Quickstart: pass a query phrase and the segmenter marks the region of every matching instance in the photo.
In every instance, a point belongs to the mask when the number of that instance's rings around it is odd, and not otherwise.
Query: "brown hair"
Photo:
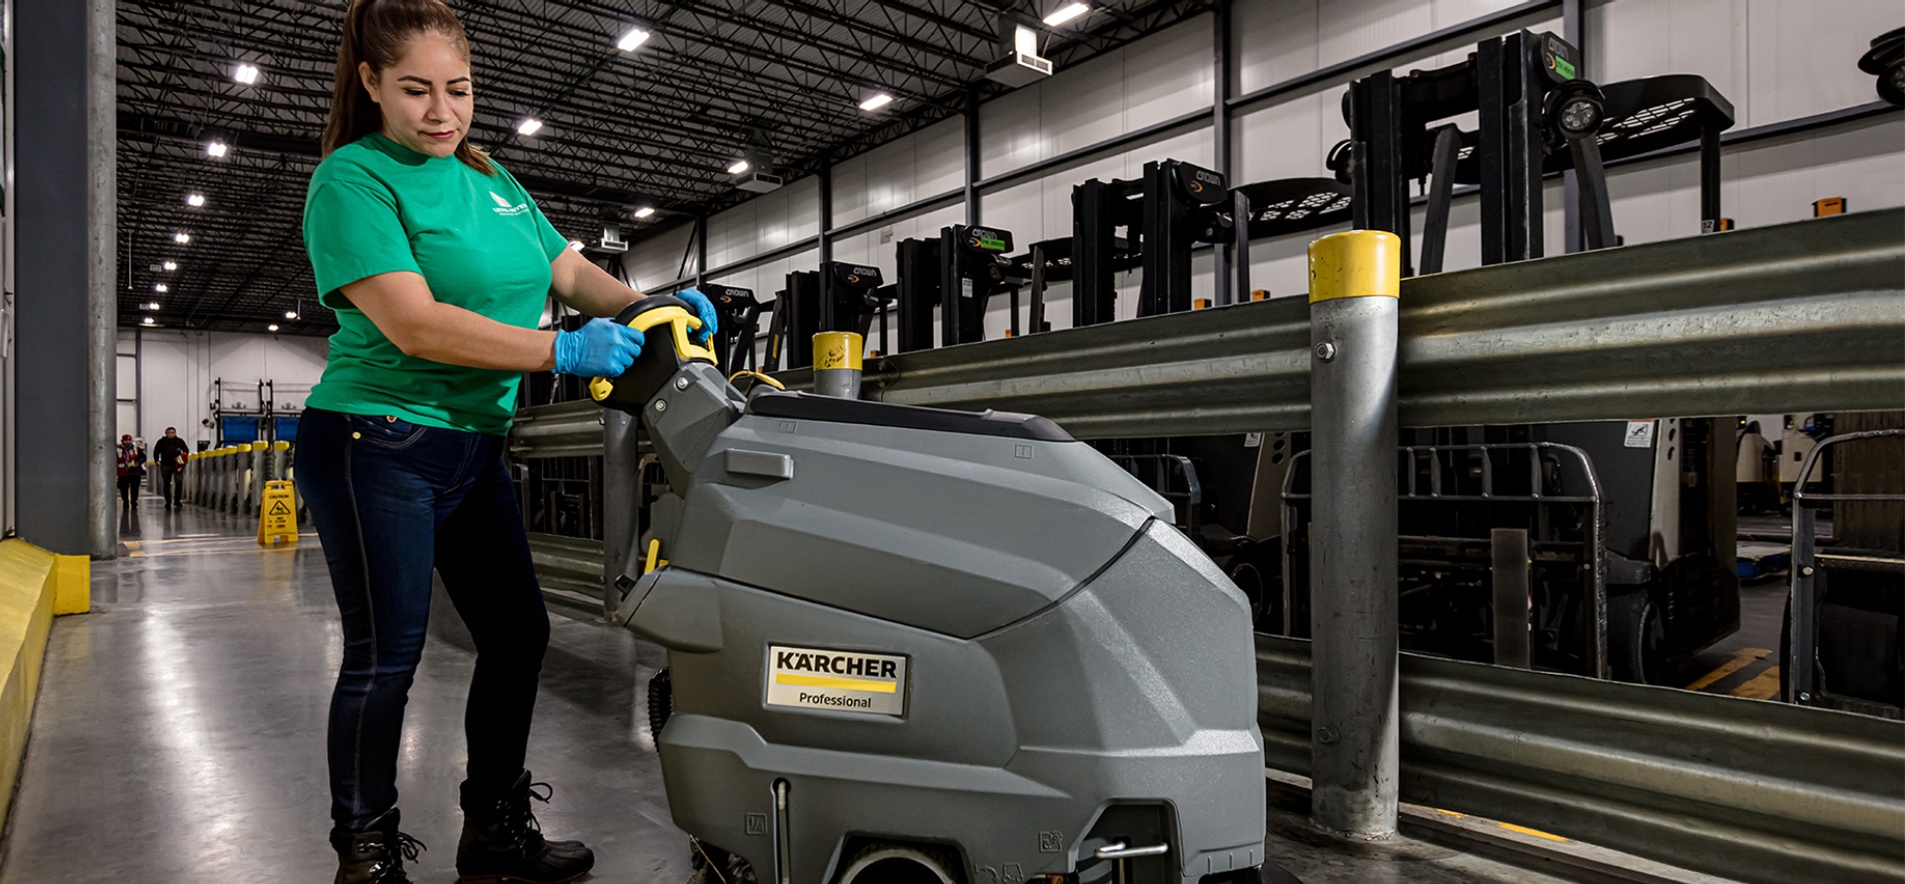
[[[359,63],[368,63],[373,74],[379,74],[399,61],[411,40],[423,34],[437,34],[450,39],[466,60],[469,56],[468,37],[452,10],[441,0],[354,0],[346,14],[335,73],[333,102],[322,142],[324,156],[367,135],[383,130],[382,113],[363,88],[359,71]],[[488,176],[497,172],[487,153],[469,142],[467,137],[457,145],[455,156],[470,167]]]

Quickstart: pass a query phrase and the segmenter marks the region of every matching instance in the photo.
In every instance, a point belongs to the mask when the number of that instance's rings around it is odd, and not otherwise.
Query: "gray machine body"
[[[1110,881],[1101,848],[1169,844],[1166,854],[1126,861],[1129,882],[1194,882],[1263,863],[1264,778],[1249,611],[1243,594],[1171,523],[1171,505],[1089,446],[1075,441],[787,416],[751,407],[711,366],[690,363],[641,413],[678,500],[657,505],[653,528],[624,569],[617,621],[669,649],[674,711],[656,738],[674,821],[692,836],[745,858],[763,881],[830,884],[857,842],[923,844],[957,857],[969,884],[1016,883],[1054,872]],[[841,659],[904,658],[903,673],[881,701],[899,714],[770,704],[781,664],[814,658],[770,656],[775,648],[838,653],[832,673],[856,677]],[[668,565],[643,574],[642,552],[653,538]]]

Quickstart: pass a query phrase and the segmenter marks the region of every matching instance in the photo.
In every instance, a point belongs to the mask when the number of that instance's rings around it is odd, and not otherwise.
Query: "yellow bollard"
[[[267,481],[260,507],[260,519],[257,542],[266,546],[274,545],[280,541],[295,544],[298,540],[297,516],[295,491],[292,482],[283,480]]]

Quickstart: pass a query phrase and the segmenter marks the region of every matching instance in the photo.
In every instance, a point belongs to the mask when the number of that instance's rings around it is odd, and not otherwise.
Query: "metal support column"
[[[602,480],[603,599],[605,612],[612,612],[619,605],[621,590],[615,584],[615,577],[620,574],[630,551],[638,542],[638,506],[640,499],[641,457],[638,450],[638,423],[632,415],[617,409],[604,409],[602,413],[604,446]]]
[[[1531,561],[1528,531],[1524,529],[1496,528],[1491,530],[1492,633],[1495,664],[1527,669],[1531,667],[1532,644],[1530,615],[1531,581]]]
[[[57,554],[111,558],[117,547],[114,442],[117,438],[114,324],[116,253],[116,50],[113,0],[90,0],[84,3],[21,4],[15,9],[14,112],[26,124],[15,132],[16,325],[13,332],[17,395],[11,424],[18,428],[12,453],[20,536]]]
[[[968,89],[965,116],[965,176],[964,199],[967,226],[978,226],[982,224],[979,184],[981,177],[981,159],[980,94],[978,88]]]
[[[1310,246],[1312,344],[1311,379],[1314,513],[1310,536],[1312,563],[1312,821],[1323,829],[1363,837],[1381,837],[1395,833],[1398,795],[1398,698],[1397,573],[1398,567],[1397,392],[1400,237],[1384,231],[1352,231],[1322,238]]]
[[[1212,111],[1213,169],[1228,182],[1235,183],[1232,166],[1231,131],[1228,103],[1233,93],[1233,84],[1230,72],[1230,0],[1217,0],[1213,9],[1213,71],[1215,94]],[[1214,306],[1233,304],[1233,294],[1230,284],[1231,266],[1237,259],[1234,248],[1228,243],[1218,243],[1214,249]],[[1248,290],[1235,293],[1235,300],[1249,300]],[[1235,217],[1234,222],[1242,226],[1246,221],[1243,217]]]
[[[833,227],[832,196],[832,164],[830,152],[822,152],[818,174],[818,212],[819,230],[817,238],[817,263],[822,267],[832,261],[832,243],[829,231]]]
[[[693,234],[696,240],[697,258],[695,280],[694,285],[700,286],[706,283],[706,276],[708,268],[708,251],[707,240],[708,220],[705,214],[697,215],[695,228]]]

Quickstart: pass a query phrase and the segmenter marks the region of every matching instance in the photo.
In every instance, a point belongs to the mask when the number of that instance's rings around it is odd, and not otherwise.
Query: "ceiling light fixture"
[[[655,209],[652,207],[643,207],[638,209],[633,213],[634,217],[639,219],[649,217],[655,214]]]
[[[229,150],[228,146],[222,142],[218,141],[214,141],[207,144],[206,151],[209,157],[216,158],[224,158],[227,154]]]
[[[267,326],[268,331],[275,332],[279,331],[280,326],[276,323],[272,323]]]
[[[256,66],[241,63],[236,68],[233,75],[235,81],[241,84],[248,85],[255,84],[259,78],[260,72]]]
[[[893,97],[887,93],[879,93],[861,102],[859,106],[862,111],[873,111],[893,102]]]
[[[650,31],[637,27],[631,29],[624,34],[616,44],[618,49],[625,52],[632,52],[650,38]]]
[[[163,269],[168,272],[172,272],[178,269],[177,263],[172,261],[167,261],[162,264]]]
[[[736,161],[726,169],[729,174],[737,175],[745,173],[751,168],[751,165],[746,159]]]
[[[166,284],[161,283],[154,285],[154,291],[157,293],[166,293],[170,290]]]
[[[156,324],[156,321],[151,317],[146,317],[142,320],[142,324],[146,326],[152,326]]]
[[[525,136],[532,136],[542,129],[544,125],[542,121],[531,118],[521,122],[517,128],[519,134]]]
[[[188,244],[191,242],[191,238],[189,234],[183,232],[179,232],[174,235],[173,239],[175,243],[182,244]]]
[[[203,195],[197,194],[191,194],[185,199],[188,205],[194,207],[201,207],[205,205],[206,199]]]
[[[285,311],[284,318],[288,320],[295,320],[299,318],[299,314],[294,310]]]
[[[1084,2],[1072,2],[1054,11],[1043,19],[1045,25],[1055,27],[1064,24],[1086,14],[1089,10],[1089,5]]]
[[[141,305],[142,309],[150,311],[155,311],[160,309],[160,304],[157,302],[148,302]]]
[[[567,247],[576,252],[581,252],[585,247],[584,243],[578,240],[570,240]]]

